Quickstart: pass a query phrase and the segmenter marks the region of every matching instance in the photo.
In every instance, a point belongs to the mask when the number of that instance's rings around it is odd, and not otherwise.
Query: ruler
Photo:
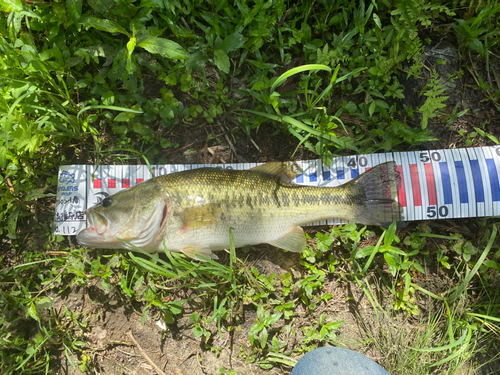
[[[323,164],[321,160],[299,161],[303,173],[296,176],[292,183],[322,187],[334,187],[345,183],[377,165],[389,161],[394,161],[400,176],[397,199],[402,207],[405,221],[500,216],[500,146],[455,149],[386,153],[336,157],[329,166]],[[262,163],[236,163],[234,164],[186,164],[152,165],[152,173],[146,165],[102,165],[97,167],[90,165],[68,165],[60,167],[59,172],[55,217],[54,233],[62,235],[75,235],[86,226],[85,211],[106,197],[154,177],[186,170],[205,167],[211,167],[241,170],[252,168]],[[337,224],[346,222],[339,220],[329,220],[311,223],[311,225]]]

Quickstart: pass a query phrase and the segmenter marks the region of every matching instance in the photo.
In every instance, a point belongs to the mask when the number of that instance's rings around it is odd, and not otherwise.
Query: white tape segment
[[[452,218],[463,218],[500,216],[500,146],[461,149],[401,152],[338,157],[334,158],[330,166],[324,165],[320,160],[302,161],[297,162],[303,169],[303,174],[298,175],[292,183],[316,186],[337,186],[343,184],[377,165],[389,161],[395,161],[401,178],[399,188],[398,199],[403,211],[405,221]],[[100,166],[96,168],[89,165],[69,165],[60,167],[57,194],[54,234],[75,235],[86,226],[85,211],[104,198],[115,193],[156,176],[203,167],[214,167],[241,170],[256,167],[259,163],[239,163],[222,165],[208,164],[164,165],[152,165],[153,176],[146,165]],[[342,223],[342,220],[330,220],[310,224],[315,225]]]

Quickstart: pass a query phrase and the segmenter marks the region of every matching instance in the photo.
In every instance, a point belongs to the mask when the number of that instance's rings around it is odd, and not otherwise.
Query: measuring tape
[[[322,187],[334,187],[345,183],[377,165],[389,161],[394,161],[400,176],[400,182],[398,188],[398,201],[402,207],[405,221],[500,216],[500,146],[442,150],[403,152],[336,157],[328,167],[319,160],[297,161],[303,172],[295,177],[292,183]],[[107,166],[75,165],[61,166],[59,170],[54,233],[64,235],[75,235],[86,226],[85,211],[106,197],[145,181],[153,177],[196,168],[211,167],[240,170],[252,168],[263,163],[218,164],[152,165],[152,174],[146,165]],[[320,225],[346,223],[339,219],[311,223],[311,225]]]

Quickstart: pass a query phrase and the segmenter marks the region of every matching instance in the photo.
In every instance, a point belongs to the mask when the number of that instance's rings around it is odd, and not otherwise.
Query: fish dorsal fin
[[[272,245],[292,252],[301,252],[305,249],[306,245],[306,238],[302,228],[298,226],[294,226],[291,231],[284,236],[276,240],[275,240],[268,243]]]
[[[298,174],[302,173],[300,166],[294,162],[269,162],[264,164],[250,169],[252,171],[263,173],[279,177],[282,182],[288,183],[292,181]]]

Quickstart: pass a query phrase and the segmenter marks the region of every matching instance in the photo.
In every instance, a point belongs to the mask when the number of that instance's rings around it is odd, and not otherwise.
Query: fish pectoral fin
[[[302,228],[299,226],[295,226],[291,231],[284,236],[276,240],[270,242],[268,243],[272,245],[283,249],[288,251],[295,252],[301,252],[305,249],[306,245],[306,238]]]
[[[264,164],[250,169],[251,171],[263,173],[279,177],[282,182],[287,183],[291,182],[298,174],[302,173],[300,166],[294,162],[269,162]]]
[[[214,260],[218,259],[217,255],[214,254],[209,247],[210,246],[187,246],[182,249],[182,252],[186,255],[193,259],[201,261],[206,261],[206,259],[214,259]]]

